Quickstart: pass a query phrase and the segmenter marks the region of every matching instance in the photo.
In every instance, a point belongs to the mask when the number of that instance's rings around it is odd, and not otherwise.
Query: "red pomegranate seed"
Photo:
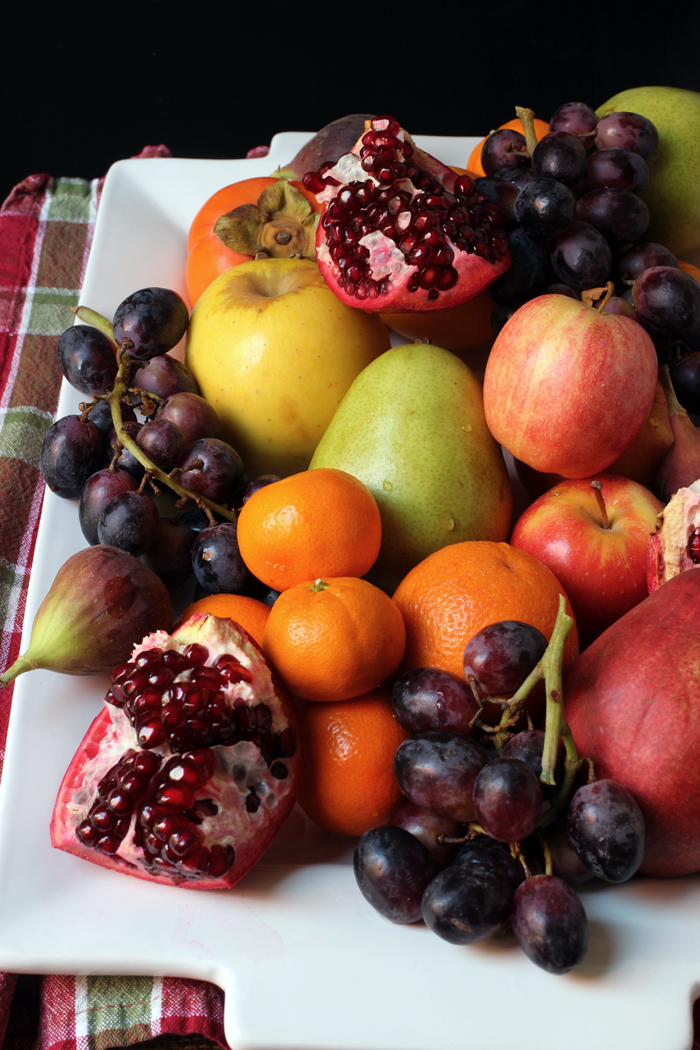
[[[691,560],[696,564],[700,564],[700,532],[694,531],[688,542],[688,553]]]
[[[305,174],[302,180],[302,183],[305,189],[314,194],[319,194],[325,189],[326,183],[324,179],[316,172],[313,171]]]
[[[120,788],[114,788],[109,794],[107,798],[107,803],[112,812],[120,817],[132,812],[134,805],[134,799],[128,795],[125,791]]]
[[[188,822],[186,818],[181,815],[168,812],[154,823],[153,828],[153,833],[163,842],[167,841],[172,835],[188,826]]]
[[[137,667],[141,669],[150,669],[156,667],[161,666],[162,662],[162,650],[158,649],[149,649],[140,653],[135,662]]]
[[[154,748],[165,742],[167,738],[166,730],[160,719],[148,721],[139,728],[138,735],[139,746],[144,749]]]
[[[230,868],[234,862],[235,856],[233,848],[230,846],[225,847],[219,844],[215,844],[211,849],[207,869],[209,875],[217,878],[223,876]]]
[[[191,808],[195,800],[193,793],[185,784],[168,783],[160,787],[156,795],[156,800],[162,805],[176,809],[183,810]]]
[[[207,648],[197,643],[193,643],[185,647],[184,654],[191,663],[192,666],[200,666],[204,665],[209,656],[209,652]]]
[[[168,848],[177,859],[182,858],[186,856],[203,843],[203,834],[196,828],[191,825],[174,833],[168,840]]]

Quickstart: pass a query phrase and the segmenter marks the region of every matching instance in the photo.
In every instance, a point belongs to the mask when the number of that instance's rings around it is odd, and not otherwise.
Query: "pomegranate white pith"
[[[256,863],[295,804],[303,766],[296,711],[253,640],[233,621],[199,613],[191,617],[171,636],[161,631],[147,637],[133,652],[130,662],[115,669],[103,712],[92,723],[61,784],[51,824],[52,845],[101,865],[156,882],[202,889],[231,887]]]
[[[375,119],[350,152],[304,177],[304,186],[326,205],[317,232],[317,260],[323,276],[336,295],[349,306],[385,312],[444,310],[463,304],[485,288],[510,266],[511,256],[500,210],[477,191],[469,175],[459,175],[420,149],[393,118],[386,116]]]

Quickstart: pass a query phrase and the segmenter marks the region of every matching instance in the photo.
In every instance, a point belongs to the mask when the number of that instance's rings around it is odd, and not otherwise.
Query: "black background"
[[[178,12],[169,0],[143,0],[139,5],[78,2],[47,15],[32,5],[18,5],[3,18],[0,200],[24,177],[37,172],[90,178],[104,174],[113,161],[139,153],[144,145],[166,143],[177,157],[232,158],[286,130],[313,131],[346,112],[392,112],[411,133],[481,135],[514,116],[514,104],[529,105],[544,120],[564,101],[585,101],[595,107],[625,88],[659,84],[700,90],[700,0],[670,0],[666,2],[577,4],[565,9],[561,0],[483,0],[477,3],[424,2],[419,7],[357,0],[332,6],[284,3],[190,4]]]

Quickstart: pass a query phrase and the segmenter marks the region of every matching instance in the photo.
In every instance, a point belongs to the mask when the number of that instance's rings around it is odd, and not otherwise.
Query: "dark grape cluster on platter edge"
[[[214,593],[239,593],[271,603],[276,596],[250,573],[239,553],[235,512],[255,490],[278,479],[273,475],[247,480],[239,453],[219,437],[220,423],[216,410],[199,394],[196,382],[186,366],[169,354],[185,335],[190,317],[184,300],[171,289],[152,287],[135,291],[117,307],[112,323],[84,306],[77,309],[79,324],[65,331],[58,340],[57,355],[63,376],[87,400],[80,405],[80,412],[59,418],[48,431],[42,446],[40,464],[46,484],[59,497],[79,500],[79,523],[89,544],[115,546],[142,560],[172,590],[195,575],[195,598]]]

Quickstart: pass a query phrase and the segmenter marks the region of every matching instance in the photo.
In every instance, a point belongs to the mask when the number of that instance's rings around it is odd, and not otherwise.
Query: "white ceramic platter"
[[[89,723],[100,708],[107,679],[67,677],[35,670],[17,681],[0,795],[0,969],[17,972],[167,975],[208,979],[225,989],[225,1027],[229,1044],[237,1050],[618,1050],[686,1050],[692,1043],[691,1005],[700,983],[700,880],[693,878],[666,882],[638,879],[623,887],[597,887],[582,892],[591,927],[591,946],[582,967],[566,977],[551,977],[528,962],[512,940],[502,937],[472,948],[452,947],[422,926],[394,926],[381,919],[360,896],[351,868],[353,841],[320,833],[295,812],[262,862],[230,892],[198,892],[153,885],[94,866],[49,847],[49,821],[57,787]],[[264,175],[291,158],[308,135],[277,135],[269,157],[255,161],[131,160],[117,163],[107,176],[82,302],[109,316],[128,293],[150,284],[184,290],[185,243],[190,222],[201,204],[220,187],[244,177]],[[62,562],[85,545],[78,526],[76,504],[46,494],[30,585],[23,649],[34,615]],[[449,163],[465,165],[476,139],[419,138],[419,144]],[[79,396],[64,384],[58,416],[75,411]]]

